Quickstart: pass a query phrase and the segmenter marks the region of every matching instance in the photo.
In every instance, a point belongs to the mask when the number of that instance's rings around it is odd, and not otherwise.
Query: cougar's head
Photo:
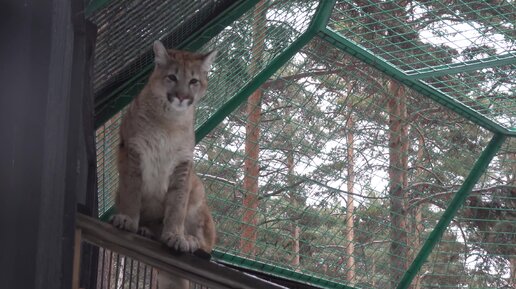
[[[178,112],[185,111],[193,107],[202,96],[206,93],[207,85],[207,75],[216,55],[216,51],[203,54],[174,50],[167,50],[160,41],[155,41],[153,47],[155,58],[155,67],[150,79],[152,93],[165,112]]]

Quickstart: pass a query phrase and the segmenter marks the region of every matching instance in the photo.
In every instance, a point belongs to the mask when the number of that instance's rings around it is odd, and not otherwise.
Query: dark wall
[[[84,59],[86,51],[76,50],[80,47],[74,34],[74,20],[81,19],[79,0],[2,0],[0,11],[0,89],[0,281],[0,287],[12,289],[49,288],[71,288],[72,257],[76,202],[86,203],[88,170],[87,157],[87,139],[92,133],[83,131],[88,119],[83,106],[88,103],[84,89],[84,73],[87,66],[78,60]]]

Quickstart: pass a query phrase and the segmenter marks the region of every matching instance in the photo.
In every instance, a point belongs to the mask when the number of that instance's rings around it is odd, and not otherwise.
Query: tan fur
[[[155,59],[155,67],[146,86],[130,105],[122,120],[120,131],[120,145],[118,157],[118,167],[120,180],[116,198],[116,213],[112,219],[112,223],[119,228],[161,240],[169,247],[184,252],[192,252],[198,249],[211,253],[215,240],[215,230],[213,220],[206,202],[203,184],[193,169],[195,103],[205,94],[207,86],[207,74],[215,55],[214,51],[206,55],[174,50],[166,50],[158,40],[154,45]],[[188,281],[161,274],[160,279],[160,289],[187,288]]]

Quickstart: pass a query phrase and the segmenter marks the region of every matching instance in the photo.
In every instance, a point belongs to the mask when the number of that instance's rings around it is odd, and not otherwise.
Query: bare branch
[[[218,181],[229,184],[230,185],[237,187],[237,183],[221,177],[213,175],[202,173],[196,173],[200,176],[204,178],[213,180]]]
[[[296,187],[305,182],[307,180],[301,180],[292,184],[281,188],[273,192],[259,196],[259,200],[269,197],[278,195],[288,190]]]
[[[293,75],[285,76],[281,78],[270,80],[261,85],[261,89],[274,89],[279,90],[284,89],[286,84],[289,82],[297,80],[308,77],[316,76],[320,76],[332,74],[335,74],[342,71],[342,69],[338,69],[336,70],[327,70],[313,71],[301,73]]]

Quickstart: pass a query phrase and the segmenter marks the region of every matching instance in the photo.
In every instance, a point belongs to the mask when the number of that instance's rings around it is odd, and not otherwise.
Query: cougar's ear
[[[168,62],[169,58],[167,50],[161,41],[157,40],[155,40],[153,45],[153,49],[155,57],[155,61],[156,65],[161,66],[165,66]]]
[[[209,52],[203,56],[202,63],[202,69],[204,72],[208,72],[210,70],[211,66],[213,63],[217,54],[217,52],[218,51],[214,50],[210,52]]]

